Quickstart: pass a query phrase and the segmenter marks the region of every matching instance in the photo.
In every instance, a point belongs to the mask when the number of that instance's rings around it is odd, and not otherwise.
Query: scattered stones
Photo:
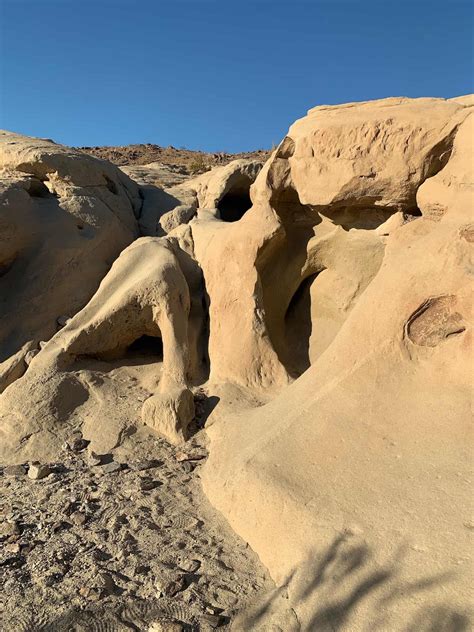
[[[31,462],[28,470],[28,477],[33,480],[40,480],[48,476],[51,472],[50,467],[46,464],[42,464],[36,461]]]
[[[111,463],[106,463],[112,455],[96,455],[88,446],[81,457],[67,447],[61,462],[48,464],[52,472],[44,482],[35,484],[25,476],[0,476],[1,509],[10,523],[16,521],[20,531],[10,525],[0,543],[0,573],[3,582],[0,594],[0,609],[10,618],[26,609],[44,613],[49,629],[62,629],[61,615],[73,609],[91,612],[85,630],[109,624],[96,609],[102,599],[108,610],[113,599],[118,610],[129,607],[139,614],[143,603],[151,604],[153,608],[131,619],[138,630],[148,630],[152,622],[171,632],[195,629],[211,630],[212,626],[200,618],[211,598],[225,608],[226,614],[233,616],[239,607],[215,595],[218,588],[212,578],[218,576],[223,584],[236,582],[238,597],[247,598],[254,591],[253,582],[256,566],[248,558],[244,545],[227,533],[213,513],[208,519],[201,501],[199,482],[191,475],[184,475],[182,465],[174,457],[175,449],[161,441],[136,443],[132,452],[134,459],[123,466],[128,453],[120,451]],[[226,553],[235,571],[219,567],[220,556],[211,553],[227,545],[223,541],[227,536],[232,546]],[[69,432],[68,441],[83,438],[79,433]],[[90,457],[102,459],[96,468],[92,468]],[[102,475],[110,467],[119,474]],[[239,566],[238,560],[244,560],[244,566]]]
[[[5,467],[3,471],[4,475],[9,476],[24,476],[26,473],[26,467],[23,465],[10,465]]]

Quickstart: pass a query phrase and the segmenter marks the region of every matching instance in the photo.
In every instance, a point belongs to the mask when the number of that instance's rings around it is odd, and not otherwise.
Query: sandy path
[[[25,474],[14,476],[3,468],[0,483],[2,526],[0,534],[0,572],[4,589],[0,596],[0,629],[5,632],[160,630],[164,631],[228,629],[245,602],[271,587],[267,574],[247,545],[234,534],[219,514],[214,511],[201,491],[198,473],[206,455],[204,432],[199,432],[181,451],[199,459],[179,460],[185,456],[141,427],[115,454],[102,459],[102,464],[92,465],[87,451],[65,450],[61,463],[51,464],[52,474],[41,480],[30,480]],[[110,473],[106,462],[112,458],[122,463],[122,469]]]

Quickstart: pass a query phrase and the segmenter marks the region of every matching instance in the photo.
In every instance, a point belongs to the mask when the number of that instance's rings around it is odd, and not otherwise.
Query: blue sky
[[[0,0],[0,126],[26,134],[51,138],[69,145],[124,144],[146,142],[216,151],[237,151],[270,146],[282,139],[290,123],[316,104],[364,100],[394,95],[447,97],[473,92],[473,22],[471,2],[460,0],[376,0],[239,0]]]

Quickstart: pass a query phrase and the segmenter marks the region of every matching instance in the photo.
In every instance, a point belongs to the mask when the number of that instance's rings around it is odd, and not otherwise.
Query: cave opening
[[[124,356],[131,359],[139,357],[156,357],[163,358],[163,345],[161,337],[158,337],[146,335],[142,335],[130,344],[127,348]]]
[[[312,332],[311,293],[311,286],[317,276],[317,273],[309,276],[302,280],[298,288],[294,294],[290,302],[285,315],[285,329],[287,349],[287,369],[294,377],[298,377],[310,367],[310,340]]]
[[[246,212],[252,205],[249,192],[251,180],[246,177],[239,180],[221,199],[217,205],[219,212],[220,219],[226,222],[235,222],[241,219]]]

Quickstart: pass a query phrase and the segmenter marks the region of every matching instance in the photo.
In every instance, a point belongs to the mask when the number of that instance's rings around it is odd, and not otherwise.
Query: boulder
[[[239,224],[251,226],[271,208],[285,228],[259,268],[263,299],[267,293],[266,325],[275,350],[280,304],[287,305],[289,268],[317,274],[309,290],[311,325],[327,332],[309,331],[309,347],[317,336],[309,370],[265,406],[222,418],[209,428],[210,456],[203,470],[204,488],[211,501],[261,558],[281,587],[235,624],[237,629],[270,629],[272,624],[286,630],[424,630],[445,620],[447,628],[469,629],[468,609],[472,599],[472,524],[469,517],[473,504],[468,475],[472,461],[470,420],[472,348],[472,298],[469,291],[472,250],[473,175],[472,170],[472,108],[468,100],[392,99],[375,102],[316,108],[294,125],[253,186],[253,207]],[[241,282],[249,266],[238,238],[219,242],[227,260],[239,260]],[[293,263],[302,249],[290,236],[305,216],[313,220],[298,269]],[[250,330],[241,301],[235,319],[246,333]],[[244,292],[227,284],[226,305]],[[222,313],[224,303],[211,293],[211,306]],[[240,336],[233,352],[242,355],[246,353]],[[232,342],[227,338],[226,358],[232,353]],[[364,240],[354,250],[353,239]],[[228,308],[226,322],[234,317]]]
[[[56,318],[60,313],[75,313],[88,302],[119,252],[137,237],[141,200],[138,186],[113,165],[50,141],[26,137],[8,132],[0,132],[0,293],[2,300],[0,310],[0,362],[17,353],[28,340],[48,340],[57,330]]]

